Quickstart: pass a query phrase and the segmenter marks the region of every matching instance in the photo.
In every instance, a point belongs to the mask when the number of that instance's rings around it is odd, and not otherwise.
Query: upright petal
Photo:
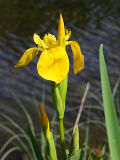
[[[47,47],[43,40],[40,38],[40,36],[35,33],[34,32],[33,38],[34,42],[41,48],[46,49]]]
[[[30,48],[26,50],[18,62],[15,66],[17,68],[23,67],[29,64],[34,58],[38,53],[39,49],[37,48]]]
[[[56,38],[55,36],[49,33],[48,35],[46,34],[45,33],[44,40],[44,41],[46,45],[48,48],[52,48],[56,46],[57,45]]]
[[[79,44],[75,41],[71,41],[69,44],[71,45],[71,47],[73,54],[73,66],[74,74],[76,74],[82,70],[83,68],[84,70],[84,57],[82,53],[81,52]]]
[[[69,68],[69,60],[66,52],[64,48],[58,46],[58,47],[50,49],[51,50],[46,50],[43,52],[42,53],[40,57],[37,65],[37,69],[40,76],[47,80],[50,80],[56,82],[57,84],[61,82],[61,81],[65,79],[66,75],[68,74]]]

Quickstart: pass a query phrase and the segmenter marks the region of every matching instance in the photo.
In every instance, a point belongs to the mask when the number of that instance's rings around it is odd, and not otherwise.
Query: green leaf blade
[[[28,127],[29,131],[29,134],[30,138],[33,148],[34,151],[36,156],[37,160],[44,160],[44,159],[41,154],[39,149],[35,138],[32,132],[32,130],[30,126]]]
[[[78,124],[77,127],[76,126],[75,131],[73,135],[72,136],[70,147],[69,152],[69,156],[71,156],[71,155],[76,153],[79,149],[79,133]]]
[[[102,88],[102,92],[104,108],[105,118],[107,131],[109,144],[111,155],[111,159],[114,160],[119,160],[120,158],[120,132],[119,125],[116,112],[115,107],[111,90],[109,81],[106,67],[104,59],[103,50],[103,48],[101,44],[99,52],[100,68],[101,84]]]

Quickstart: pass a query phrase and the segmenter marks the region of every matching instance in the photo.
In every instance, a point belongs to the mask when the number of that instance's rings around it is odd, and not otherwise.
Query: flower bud
[[[65,47],[65,31],[63,18],[61,12],[60,15],[58,26],[58,44],[61,46]]]
[[[40,109],[41,121],[43,132],[44,133],[46,140],[50,135],[49,121],[47,115],[42,104],[40,104]]]
[[[49,125],[49,121],[46,113],[42,104],[40,104],[40,112],[41,118],[42,128],[46,141],[46,160],[57,160],[57,157],[56,150],[53,137],[51,132],[50,131]]]

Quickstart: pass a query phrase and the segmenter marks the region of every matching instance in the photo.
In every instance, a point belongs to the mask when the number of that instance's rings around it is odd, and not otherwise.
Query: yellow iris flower
[[[46,138],[48,138],[50,135],[50,130],[48,117],[42,104],[40,104],[40,110],[41,122],[43,131]]]
[[[61,13],[60,16],[58,27],[58,38],[56,39],[57,38],[53,35],[49,33],[50,34],[45,34],[43,41],[35,32],[33,36],[33,37],[35,44],[39,45],[38,46],[33,48],[30,48],[26,50],[21,58],[15,66],[16,67],[18,68],[23,67],[29,64],[35,57],[37,55],[39,51],[43,51],[42,52],[39,59],[37,64],[37,68],[39,75],[43,78],[57,83],[57,84],[64,80],[67,75],[69,71],[69,61],[67,53],[65,47],[68,45],[70,45],[73,53],[73,68],[74,74],[76,74],[84,68],[84,57],[81,52],[79,44],[75,41],[68,41],[71,35],[71,31],[65,30],[64,27],[64,23]]]

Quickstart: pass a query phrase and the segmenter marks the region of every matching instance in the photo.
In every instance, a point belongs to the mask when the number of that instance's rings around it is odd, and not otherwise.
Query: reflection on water
[[[45,1],[33,0],[24,0],[26,1],[18,0],[1,0],[0,3],[0,103],[0,110],[6,110],[10,113],[15,113],[9,109],[16,105],[14,103],[14,98],[11,91],[17,94],[21,100],[27,102],[25,106],[28,106],[28,102],[32,105],[32,97],[34,96],[40,102],[42,98],[42,92],[45,88],[46,102],[47,106],[51,107],[52,103],[50,93],[50,83],[40,78],[37,73],[36,66],[37,61],[38,57],[28,66],[22,69],[16,69],[13,67],[26,49],[31,47],[35,45],[33,41],[32,36],[34,32],[38,33],[42,37],[44,34],[49,32],[57,35],[57,25],[59,14],[59,12],[62,12],[64,19],[66,28],[71,29],[72,31],[72,39],[78,41],[81,46],[82,51],[85,57],[85,68],[77,77],[73,76],[72,65],[72,54],[70,50],[68,50],[71,64],[69,75],[69,81],[67,99],[67,106],[72,107],[79,106],[80,102],[83,92],[81,86],[85,84],[89,80],[91,84],[91,92],[96,94],[97,96],[101,95],[100,87],[99,66],[98,52],[100,44],[103,43],[104,45],[104,52],[107,65],[110,77],[112,84],[114,84],[118,77],[120,73],[120,43],[120,2],[117,0],[116,1],[110,0],[86,0],[88,1],[80,0],[75,0],[56,2],[55,0],[51,0],[51,3]],[[104,120],[102,112],[101,114],[94,112],[89,113],[90,119],[99,119]],[[86,105],[90,105],[92,100],[93,104],[98,105],[97,100],[96,102],[89,98],[90,102],[88,101]],[[69,120],[69,116],[74,116],[73,113],[66,112],[67,117]],[[86,116],[86,109],[83,114],[83,120]]]

